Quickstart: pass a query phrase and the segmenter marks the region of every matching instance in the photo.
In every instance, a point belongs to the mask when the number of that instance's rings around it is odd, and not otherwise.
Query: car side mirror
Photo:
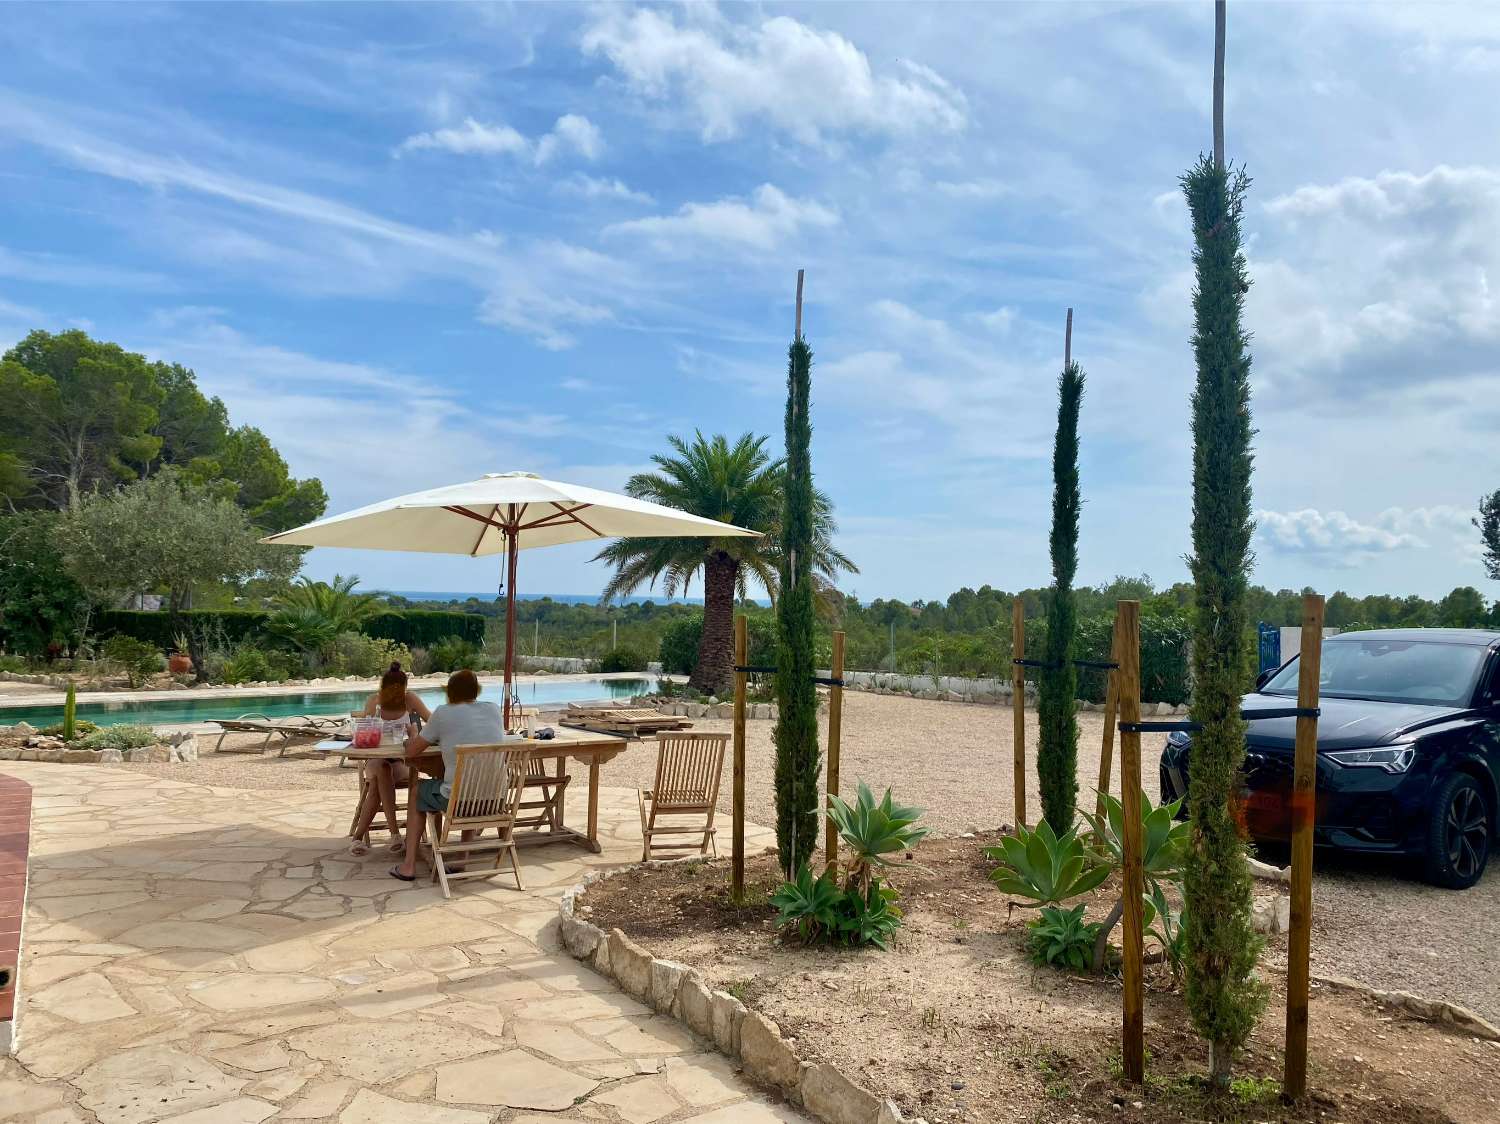
[[[1267,669],[1258,675],[1255,682],[1256,689],[1259,690],[1271,679],[1275,672],[1275,669]]]

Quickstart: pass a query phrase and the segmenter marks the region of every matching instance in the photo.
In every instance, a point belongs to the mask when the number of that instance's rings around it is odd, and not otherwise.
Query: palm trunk
[[[722,698],[727,698],[733,687],[733,608],[738,576],[738,563],[724,551],[714,551],[704,561],[705,596],[704,603],[704,620],[697,660],[689,685],[696,690]]]

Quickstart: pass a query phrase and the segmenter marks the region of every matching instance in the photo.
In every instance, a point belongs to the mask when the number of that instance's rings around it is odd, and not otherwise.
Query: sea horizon
[[[391,596],[399,596],[411,601],[462,602],[472,599],[483,602],[497,600],[500,595],[494,591],[440,591],[386,590],[381,592]],[[517,592],[516,600],[532,601],[549,600],[559,603],[574,604],[598,604],[601,599],[601,594],[549,593],[525,593]],[[614,599],[618,603],[645,603],[703,605],[702,597],[667,597],[663,595],[633,595]],[[764,600],[757,600],[761,604],[770,604]]]

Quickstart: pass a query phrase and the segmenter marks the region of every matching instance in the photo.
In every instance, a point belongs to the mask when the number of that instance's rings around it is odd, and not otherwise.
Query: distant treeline
[[[846,632],[846,666],[852,669],[983,676],[1008,675],[1011,657],[1011,604],[1016,595],[1023,599],[1029,651],[1039,644],[1048,590],[1035,588],[1012,592],[984,586],[960,589],[943,601],[876,599],[862,604],[856,594],[834,594],[819,624],[819,649],[826,653],[835,627]],[[517,602],[517,642],[520,652],[599,658],[617,642],[656,660],[666,628],[673,622],[702,616],[700,606],[638,602],[611,606],[565,603],[544,599]],[[1401,626],[1500,627],[1500,603],[1490,603],[1473,587],[1460,587],[1439,600],[1377,595],[1360,598],[1338,591],[1327,598],[1326,625],[1346,630]],[[1107,649],[1108,625],[1118,599],[1142,601],[1143,633],[1159,636],[1163,646],[1185,641],[1191,625],[1191,586],[1184,582],[1159,590],[1148,576],[1125,577],[1077,591],[1081,643]],[[1257,586],[1249,590],[1251,621],[1279,625],[1300,624],[1302,591],[1287,589],[1273,591]],[[490,644],[503,643],[505,603],[474,598],[460,602],[414,602],[392,597],[394,605],[455,610],[486,616]],[[772,613],[763,605],[743,604],[736,609],[755,617]],[[1079,652],[1084,657],[1105,658],[1107,650]],[[1247,651],[1253,651],[1254,636],[1246,636]]]

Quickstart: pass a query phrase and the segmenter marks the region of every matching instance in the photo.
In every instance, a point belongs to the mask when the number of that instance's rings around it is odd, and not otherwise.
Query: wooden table
[[[652,744],[615,735],[560,728],[553,739],[506,739],[506,747],[530,754],[542,761],[557,761],[559,774],[567,758],[589,765],[587,830],[583,833],[565,825],[563,793],[558,798],[556,827],[529,829],[516,832],[514,838],[518,845],[565,841],[583,846],[595,854],[603,851],[598,839],[598,802],[602,764],[634,746]],[[312,748],[325,753],[344,756],[353,761],[384,760],[403,763],[416,772],[441,777],[443,770],[441,753],[435,748],[415,757],[407,756],[400,745],[384,745],[378,748],[354,749],[349,742],[333,740],[319,743]]]

